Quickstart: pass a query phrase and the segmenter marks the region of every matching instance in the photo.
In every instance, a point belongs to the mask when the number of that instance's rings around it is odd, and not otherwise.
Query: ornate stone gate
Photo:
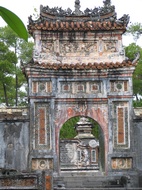
[[[122,35],[126,30],[127,25],[129,21],[129,16],[125,15],[121,18],[117,20],[115,9],[111,2],[106,0],[102,8],[95,8],[91,10],[87,9],[83,12],[80,9],[80,1],[75,1],[75,11],[67,10],[63,10],[59,8],[40,7],[40,18],[34,22],[30,16],[28,28],[30,33],[34,38],[35,44],[33,59],[28,65],[24,67],[24,72],[28,80],[29,86],[30,120],[30,149],[29,164],[32,170],[47,170],[60,176],[59,151],[59,135],[62,125],[69,119],[76,116],[84,116],[89,117],[97,121],[103,131],[105,156],[103,171],[108,174],[118,171],[118,173],[122,171],[127,174],[127,170],[132,170],[135,158],[133,154],[133,144],[131,144],[131,137],[133,133],[132,128],[132,101],[133,97],[132,86],[132,76],[137,60],[131,61],[126,59],[122,43]]]

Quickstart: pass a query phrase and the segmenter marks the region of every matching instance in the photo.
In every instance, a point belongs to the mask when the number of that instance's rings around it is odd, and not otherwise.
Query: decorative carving
[[[114,148],[129,148],[129,117],[128,102],[114,102],[113,105],[113,124],[114,134],[113,132],[114,136]]]
[[[79,15],[83,14],[80,10],[80,6],[81,8],[80,4],[80,0],[75,0],[75,9],[74,13],[75,15]]]
[[[97,21],[100,20],[100,16],[105,15],[106,17],[106,14],[113,13],[112,16],[115,20],[116,18],[115,7],[111,5],[111,1],[109,0],[105,0],[104,2],[104,6],[102,7],[97,7],[99,8],[95,7],[94,9],[88,9],[88,7],[85,11],[84,9],[84,12],[80,11],[80,2],[79,0],[75,0],[75,11],[73,11],[69,8],[66,10],[64,10],[60,7],[49,8],[49,6],[43,7],[42,5],[41,8],[41,13],[43,13],[52,14],[57,16],[63,19],[64,16],[68,16],[79,15],[91,16],[92,19]],[[33,21],[31,15],[29,18],[29,23],[33,23],[31,22]],[[104,21],[106,19],[104,16]],[[103,21],[103,18],[101,18],[102,19]]]
[[[83,83],[79,83],[81,84],[77,84],[76,87],[76,92],[79,93],[85,92],[85,87]]]
[[[98,93],[101,93],[102,89],[101,85],[102,87],[101,82],[91,82],[89,83],[90,89],[89,91],[92,93],[96,93],[94,94]]]
[[[71,83],[67,82],[62,82],[61,87],[61,91],[64,93],[71,93],[71,89],[72,91],[71,87]]]
[[[111,162],[112,168],[112,169],[116,169],[120,170],[125,169],[131,169],[132,167],[132,158],[112,158]]]
[[[67,93],[78,94],[82,93],[87,94],[92,94],[90,93],[94,94],[101,93],[102,91],[102,82],[100,81],[95,81],[91,82],[93,81],[85,82],[75,82],[70,81],[66,82],[60,82],[60,92],[63,93]]]
[[[75,156],[76,143],[66,143],[62,145],[61,143],[60,150],[60,161],[63,163],[75,162],[74,158],[76,155]]]
[[[78,103],[75,107],[74,110],[77,112],[81,113],[86,111],[88,107],[86,101],[78,101]]]
[[[126,14],[124,14],[121,18],[117,20],[117,23],[122,24],[126,24],[126,26],[129,22],[130,18],[130,16]]]
[[[78,163],[79,166],[89,166],[89,154],[87,149],[83,149],[82,151],[81,149],[81,154],[80,161]]]
[[[29,176],[25,175],[25,176],[20,175],[18,176],[8,177],[4,177],[0,179],[0,185],[1,189],[11,189],[12,186],[12,189],[27,189],[27,186],[30,190],[31,189],[35,188],[35,190],[37,186],[36,183],[37,185],[37,180],[36,176],[34,177]]]
[[[104,51],[107,52],[117,52],[117,42],[115,41],[105,41],[104,44]]]
[[[125,134],[124,119],[124,112],[125,114],[124,109],[123,107],[118,107],[117,110],[118,117],[117,128],[118,128],[117,131],[117,139],[118,137],[117,142],[119,144],[125,144]]]
[[[85,54],[84,53],[88,55],[91,53],[97,52],[97,43],[91,42],[86,43],[80,42],[71,42],[68,41],[60,43],[60,52],[62,55],[66,55],[68,53],[81,53]]]
[[[99,142],[94,139],[95,140],[90,140],[89,142],[89,146],[93,148],[97,147],[98,145],[99,147]]]
[[[111,83],[111,92],[127,92],[128,90],[128,81],[110,81]]]
[[[111,0],[105,0],[103,1],[104,5],[104,6],[108,7],[111,6]]]
[[[32,159],[32,170],[43,170],[52,169],[53,168],[53,164],[51,159]]]
[[[38,84],[39,92],[46,92],[46,83],[44,82],[39,82]]]
[[[41,48],[43,53],[49,53],[53,54],[54,50],[54,43],[52,42],[42,41],[42,45]]]
[[[85,140],[79,139],[81,140],[73,140],[75,139],[69,140],[61,140],[60,143],[60,156],[61,168],[80,168],[84,168],[89,167],[91,168],[95,166],[96,169],[98,169],[98,146],[94,148],[92,148],[89,144],[89,139],[85,138]]]
[[[52,91],[52,85],[51,81],[46,81],[48,82],[42,81],[33,81],[32,84],[32,92],[35,93],[43,93],[50,94]]]
[[[50,135],[51,135],[50,133],[51,131],[49,123],[49,103],[43,104],[36,103],[35,106],[35,148],[40,149],[49,149],[51,148],[50,139]]]

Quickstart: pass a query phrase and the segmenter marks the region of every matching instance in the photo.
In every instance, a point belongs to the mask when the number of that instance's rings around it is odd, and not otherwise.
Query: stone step
[[[76,176],[70,176],[72,175],[71,172],[69,176],[69,174],[67,175],[64,174],[64,175],[58,177],[54,177],[53,181],[54,187],[55,190],[61,189],[72,190],[93,190],[97,189],[112,190],[142,190],[142,188],[128,188],[131,186],[123,187],[126,185],[122,185],[122,181],[120,180],[122,176],[111,176],[107,177],[102,175],[98,176],[91,176],[93,175],[88,176],[84,173],[83,175],[78,173]]]
[[[119,188],[123,187],[119,184],[117,184],[117,179],[113,179],[112,183],[110,182],[109,184],[107,178],[104,176],[87,176],[89,177],[85,176],[76,176],[78,177],[72,176],[63,176],[65,177],[61,176],[63,177],[57,177],[55,178],[54,176],[54,186],[62,188],[68,188],[66,189],[74,188],[72,189],[79,188],[87,188],[85,189],[90,188],[90,189],[95,188],[99,188],[97,189],[110,187],[116,188],[115,187]]]
[[[65,177],[69,176],[73,176],[77,177],[81,176],[80,177],[85,176],[89,177],[87,176],[104,176],[104,173],[99,171],[93,171],[95,172],[90,171],[92,172],[88,171],[80,171],[82,172],[74,171],[70,171],[72,172],[66,171],[62,171],[60,175],[61,176]]]
[[[114,187],[110,188],[64,188],[64,190],[142,190],[142,188],[139,188],[135,187],[137,188],[133,187],[134,188],[119,187],[117,188]],[[54,190],[61,190],[62,189],[63,190],[63,188],[54,188]]]

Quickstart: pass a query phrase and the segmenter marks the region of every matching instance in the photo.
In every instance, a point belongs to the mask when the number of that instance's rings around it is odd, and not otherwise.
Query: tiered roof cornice
[[[108,62],[102,63],[104,62],[98,63],[96,62],[92,63],[86,63],[88,64],[84,63],[80,64],[80,63],[71,64],[67,64],[63,63],[65,64],[59,63],[61,64],[54,63],[50,64],[52,63],[47,63],[41,62],[43,63],[35,62],[30,62],[30,67],[37,67],[44,68],[50,70],[98,70],[113,69],[129,67],[135,67],[137,64],[137,60],[134,61],[126,60],[122,62],[115,62],[117,63],[112,62]]]
[[[113,30],[118,29],[125,30],[127,25],[129,21],[129,16],[125,14],[119,19],[118,20],[116,15],[115,8],[112,4],[111,6],[111,0],[107,0],[103,1],[104,5],[103,7],[96,7],[93,9],[89,9],[87,8],[83,13],[80,9],[80,2],[81,1],[77,0],[75,2],[75,11],[73,11],[69,8],[66,10],[64,10],[60,7],[49,8],[49,6],[43,7],[42,5],[40,8],[40,16],[38,20],[33,20],[31,15],[29,18],[29,22],[28,29],[31,34],[32,34],[34,30],[38,30],[57,31],[77,31],[108,30]]]

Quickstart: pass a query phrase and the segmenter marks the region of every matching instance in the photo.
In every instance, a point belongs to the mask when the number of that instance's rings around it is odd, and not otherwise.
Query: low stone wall
[[[26,108],[1,108],[0,111],[0,167],[1,169],[21,171],[28,171],[28,166],[29,146],[29,118],[28,109]]]

